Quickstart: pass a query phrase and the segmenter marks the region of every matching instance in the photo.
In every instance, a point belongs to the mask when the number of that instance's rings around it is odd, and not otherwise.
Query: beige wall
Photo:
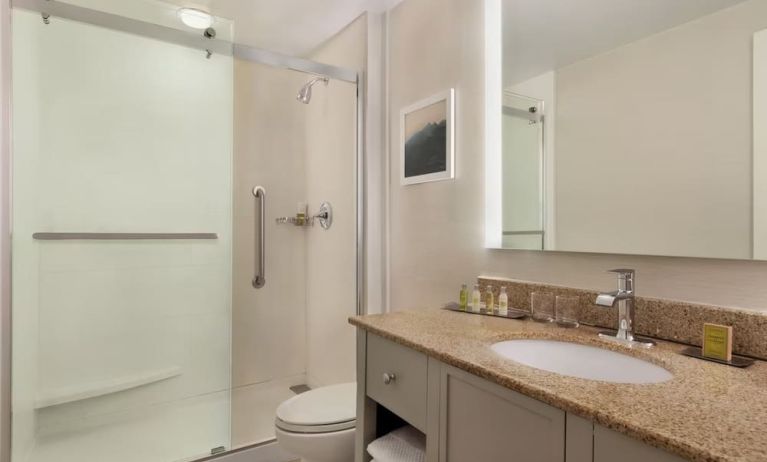
[[[356,243],[356,84],[331,79],[329,85],[316,84],[310,104],[305,105],[295,101],[295,96],[311,75],[236,59],[235,64],[235,82],[233,334],[233,375],[232,440],[235,447],[260,441],[272,434],[274,409],[279,402],[290,397],[288,386],[305,383],[313,387],[355,380],[355,329],[347,323],[347,318],[355,313]],[[362,16],[311,54],[308,59],[354,69],[365,68],[368,17]],[[256,185],[263,185],[267,192],[266,245],[267,285],[261,289],[253,290],[255,203],[251,190]],[[318,226],[303,228],[275,223],[275,217],[294,215],[299,201],[308,203],[308,212],[315,215],[323,201],[331,202],[334,213],[334,225],[327,231]]]
[[[752,33],[767,27],[767,1],[753,0],[557,70],[557,248],[561,250],[747,259],[751,257],[752,93]]]
[[[354,281],[356,277],[356,158],[356,84],[332,80],[327,88],[317,88],[310,104],[305,107],[307,116],[306,171],[307,196],[311,213],[316,213],[322,201],[328,201],[333,205],[334,223],[328,231],[317,226],[307,231],[307,383],[313,387],[355,380],[355,330],[346,320],[356,312],[356,294]],[[358,70],[365,68],[367,35],[367,16],[363,15],[311,54],[311,60]]]
[[[305,345],[305,259],[305,229],[275,223],[275,217],[295,214],[298,202],[306,201],[305,172],[305,109],[293,98],[305,80],[305,76],[299,73],[236,59],[234,75],[235,112],[234,155],[233,299],[232,330],[233,442],[235,446],[253,443],[255,438],[262,438],[272,431],[271,389],[277,387],[286,391],[288,386],[303,383],[306,366]],[[257,290],[252,287],[255,268],[255,200],[251,189],[256,185],[265,186],[267,202],[266,229],[266,286]],[[251,398],[264,397],[265,404],[252,404]]]
[[[484,249],[484,160],[483,99],[484,91],[483,60],[483,19],[482,2],[457,0],[406,0],[390,13],[389,36],[389,64],[390,216],[390,308],[398,309],[434,306],[456,298],[460,284],[474,280],[478,274],[501,276],[595,289],[614,288],[614,276],[605,274],[605,270],[620,266],[629,266],[638,269],[638,291],[641,295],[767,310],[767,263],[715,260],[491,250]],[[399,108],[452,86],[456,88],[457,125],[456,180],[410,186],[399,186],[398,119]]]
[[[754,258],[767,260],[767,134],[766,130],[756,129],[754,133],[754,179],[753,183],[754,217],[753,233],[754,241]],[[767,28],[754,36],[753,84],[754,98],[754,106],[753,127],[767,127]]]

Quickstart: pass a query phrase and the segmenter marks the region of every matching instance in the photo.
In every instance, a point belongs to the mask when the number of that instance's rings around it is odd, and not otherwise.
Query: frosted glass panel
[[[57,18],[46,27],[36,13],[14,10],[13,306],[14,328],[14,462],[121,461],[166,462],[203,456],[219,446],[230,447],[230,391],[232,107],[232,58],[216,55],[207,60],[204,52]],[[217,240],[91,241],[33,241],[34,232],[216,233]]]

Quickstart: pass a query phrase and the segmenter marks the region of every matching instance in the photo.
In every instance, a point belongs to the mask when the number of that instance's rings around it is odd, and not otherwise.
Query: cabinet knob
[[[396,380],[396,375],[393,373],[384,373],[383,376],[383,381],[385,385],[389,385],[390,384]]]

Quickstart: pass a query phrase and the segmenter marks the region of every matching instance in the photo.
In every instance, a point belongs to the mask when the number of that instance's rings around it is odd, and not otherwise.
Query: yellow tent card
[[[728,326],[705,323],[704,328],[703,343],[702,352],[703,356],[724,361],[732,361],[732,327]]]

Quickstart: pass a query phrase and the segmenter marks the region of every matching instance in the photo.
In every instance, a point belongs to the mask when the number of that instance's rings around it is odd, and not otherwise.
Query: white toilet
[[[303,462],[352,462],[354,458],[354,439],[356,420],[356,383],[347,383],[314,389],[291,398],[281,404],[276,411],[275,428],[276,438],[283,449],[301,458]]]

